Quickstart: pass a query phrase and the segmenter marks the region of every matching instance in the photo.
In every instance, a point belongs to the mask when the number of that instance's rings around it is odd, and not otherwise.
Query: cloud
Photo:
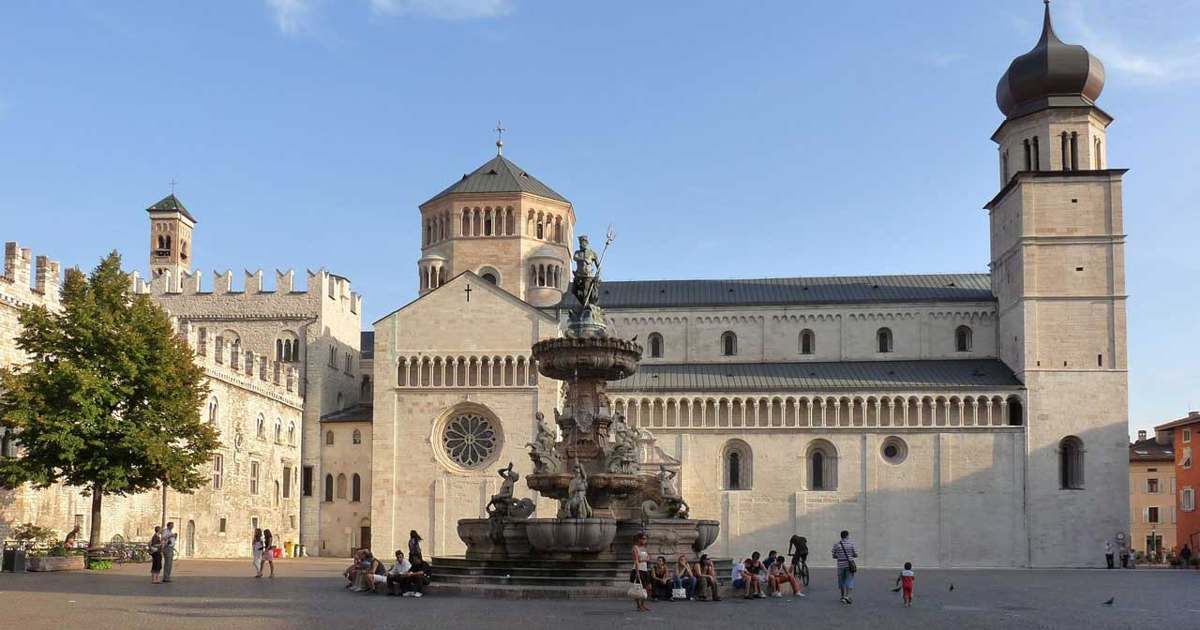
[[[274,15],[279,30],[286,34],[297,34],[307,30],[310,26],[314,8],[314,0],[264,0],[268,8]]]
[[[401,16],[414,15],[439,19],[456,20],[483,19],[502,17],[512,12],[512,0],[370,0],[371,7],[377,13],[390,16]]]
[[[1200,79],[1200,35],[1194,36],[1185,41],[1162,38],[1147,41],[1150,37],[1142,37],[1140,41],[1132,41],[1121,35],[1127,33],[1135,34],[1146,30],[1122,21],[1121,34],[1115,30],[1091,20],[1080,4],[1067,5],[1068,10],[1063,12],[1072,30],[1079,33],[1079,42],[1103,62],[1106,68],[1146,83],[1164,83]]]

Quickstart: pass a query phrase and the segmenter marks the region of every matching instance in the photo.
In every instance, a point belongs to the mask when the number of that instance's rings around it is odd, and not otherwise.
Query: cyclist
[[[795,533],[789,540],[788,554],[792,556],[791,562],[792,570],[801,580],[806,586],[808,583],[808,574],[807,559],[809,552],[806,538]]]

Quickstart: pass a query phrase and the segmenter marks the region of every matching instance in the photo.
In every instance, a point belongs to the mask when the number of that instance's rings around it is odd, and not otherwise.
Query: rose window
[[[497,430],[489,419],[475,413],[466,413],[454,417],[446,425],[442,435],[442,443],[446,453],[452,461],[466,468],[475,468],[486,462],[496,450],[499,440]]]

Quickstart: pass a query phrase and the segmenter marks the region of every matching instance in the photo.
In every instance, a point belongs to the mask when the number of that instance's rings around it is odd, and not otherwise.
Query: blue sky
[[[525,0],[255,0],[192,2],[81,2],[4,2],[0,10],[0,236],[72,265],[91,266],[111,248],[124,252],[128,265],[145,271],[146,207],[167,193],[170,179],[199,222],[193,258],[210,280],[212,269],[327,268],[350,278],[365,297],[367,322],[415,296],[419,203],[494,155],[492,126],[504,119],[507,156],[575,202],[579,233],[619,232],[605,275],[615,280],[986,271],[988,256],[986,202],[998,190],[996,155],[989,136],[1002,119],[994,104],[995,83],[1013,57],[1028,50],[1038,38],[1042,6],[1037,0],[884,2],[560,2]],[[1069,42],[1084,44],[1106,63],[1108,82],[1099,104],[1116,118],[1108,139],[1111,165],[1130,168],[1125,185],[1132,425],[1142,428],[1200,407],[1200,327],[1196,245],[1200,191],[1200,1],[1057,0],[1053,6],[1058,33]]]

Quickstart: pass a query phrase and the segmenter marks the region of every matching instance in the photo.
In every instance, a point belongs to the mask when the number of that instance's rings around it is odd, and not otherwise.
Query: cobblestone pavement
[[[921,571],[919,567],[914,608],[902,609],[897,595],[889,592],[896,575],[891,571],[861,570],[852,607],[839,604],[831,570],[815,569],[809,597],[748,601],[734,597],[722,602],[651,602],[651,613],[637,614],[631,601],[501,600],[427,596],[419,600],[352,593],[342,588],[342,560],[312,559],[278,561],[276,579],[254,579],[248,561],[190,560],[177,560],[173,584],[151,585],[147,565],[129,565],[102,572],[0,574],[0,627],[27,630],[46,628],[162,628],[170,630],[200,628],[414,628],[444,630],[463,628],[545,628],[569,622],[570,630],[614,630],[636,626],[706,628],[892,628],[1089,628],[1200,627],[1200,572],[1163,570],[992,571]],[[1117,600],[1111,608],[1102,604],[1112,596]]]

